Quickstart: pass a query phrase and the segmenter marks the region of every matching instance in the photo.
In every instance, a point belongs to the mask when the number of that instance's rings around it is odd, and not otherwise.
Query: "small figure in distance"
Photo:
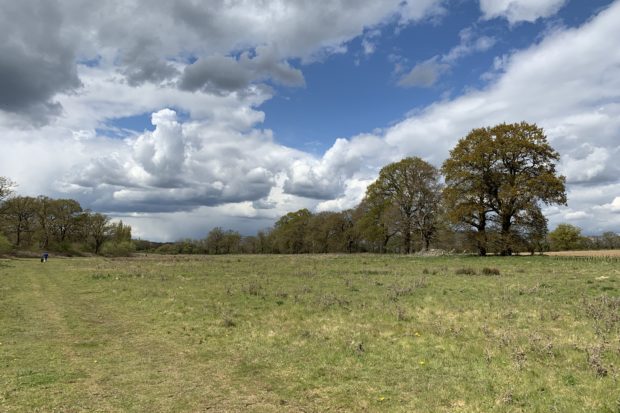
[[[45,262],[49,261],[48,260],[48,256],[49,256],[48,252],[44,252],[42,257],[42,261]]]

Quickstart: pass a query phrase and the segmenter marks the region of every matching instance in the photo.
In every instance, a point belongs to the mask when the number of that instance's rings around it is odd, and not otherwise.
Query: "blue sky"
[[[9,40],[0,45],[0,134],[4,150],[0,156],[0,174],[18,182],[20,194],[76,198],[85,206],[130,222],[137,236],[157,240],[204,236],[215,225],[250,233],[271,225],[281,214],[304,207],[317,211],[355,207],[382,166],[405,156],[420,156],[439,167],[456,141],[474,127],[525,120],[541,125],[562,157],[560,170],[567,178],[569,203],[544,209],[552,227],[563,221],[581,226],[587,234],[620,229],[620,169],[614,160],[620,153],[620,58],[616,40],[620,35],[620,2],[605,0],[411,0],[347,0],[308,2],[272,0],[259,5],[252,1],[195,3],[190,0],[103,2],[87,10],[68,0],[45,3],[28,0],[0,5],[0,35]]]
[[[447,97],[459,95],[468,88],[482,88],[488,82],[481,78],[493,64],[494,57],[534,44],[546,31],[558,26],[574,27],[582,24],[601,8],[611,3],[611,0],[569,1],[555,14],[547,19],[540,18],[532,22],[522,22],[511,25],[504,19],[482,20],[478,3],[474,1],[455,1],[448,4],[446,13],[435,19],[403,27],[396,21],[387,22],[374,29],[366,29],[363,34],[346,43],[346,52],[333,54],[314,62],[305,63],[294,58],[294,65],[302,69],[306,85],[301,87],[282,87],[276,84],[270,84],[277,90],[273,97],[259,107],[266,115],[262,126],[273,130],[278,141],[285,145],[302,150],[323,153],[332,145],[335,138],[353,136],[392,124],[402,119],[410,111],[421,108]],[[402,87],[398,85],[397,63],[410,68],[417,63],[448,52],[459,42],[459,32],[472,29],[476,34],[493,37],[497,42],[487,50],[464,57],[435,84],[430,87]],[[107,123],[113,127],[140,132],[153,129],[150,111],[137,115],[112,119]],[[363,42],[368,35],[378,31],[371,39],[377,49],[369,54],[365,54]]]
[[[437,21],[430,21],[400,29],[396,23],[387,24],[381,28],[381,35],[376,38],[377,51],[365,56],[362,44],[363,36],[357,37],[347,44],[347,53],[334,55],[319,62],[302,66],[307,87],[280,89],[277,95],[261,107],[267,115],[263,126],[272,129],[283,144],[306,150],[313,147],[322,152],[332,145],[334,138],[352,136],[392,124],[403,118],[409,111],[422,108],[447,96],[457,96],[469,87],[482,88],[487,82],[480,77],[493,65],[494,57],[531,45],[547,30],[557,25],[574,26],[580,25],[602,6],[609,4],[608,1],[571,1],[550,19],[539,19],[535,22],[510,25],[503,19],[481,20],[479,6],[473,1],[451,2],[447,13]],[[407,67],[447,52],[459,42],[459,32],[473,28],[478,35],[493,36],[497,41],[489,50],[464,57],[433,86],[404,88],[397,85],[398,75],[395,71],[394,56],[399,56]]]

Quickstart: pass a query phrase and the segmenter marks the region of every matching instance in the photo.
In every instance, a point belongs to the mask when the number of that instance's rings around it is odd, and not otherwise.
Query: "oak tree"
[[[549,239],[551,243],[551,248],[556,251],[571,250],[579,249],[582,243],[581,228],[570,224],[563,223],[558,225],[554,230],[549,233]]]
[[[511,255],[513,248],[513,226],[524,211],[533,211],[542,204],[566,204],[565,178],[557,173],[556,164],[559,160],[559,155],[548,143],[543,130],[534,124],[522,123],[502,124],[491,127],[474,129],[465,137],[461,139],[450,153],[450,158],[444,162],[442,170],[445,175],[446,186],[445,195],[451,221],[469,226],[477,232],[479,243],[478,247],[480,255],[486,254],[485,233],[490,220],[498,227],[500,239],[499,251],[501,255]]]
[[[394,226],[398,229],[402,239],[403,252],[408,253],[412,252],[413,236],[416,233],[420,235],[425,249],[428,249],[431,241],[436,232],[441,194],[441,188],[439,172],[435,167],[418,157],[410,157],[388,165],[382,168],[376,181],[368,187],[366,194],[366,202],[380,206],[379,215],[392,212],[395,219]]]

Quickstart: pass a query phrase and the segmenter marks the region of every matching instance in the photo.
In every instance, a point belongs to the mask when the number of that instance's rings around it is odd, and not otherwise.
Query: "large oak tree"
[[[421,236],[424,248],[428,249],[431,241],[437,229],[437,219],[441,196],[441,188],[439,172],[435,167],[418,157],[408,157],[398,162],[392,163],[382,168],[376,181],[368,187],[365,202],[375,206],[374,213],[380,216],[387,214],[393,216],[393,226],[398,228],[402,238],[403,252],[408,253],[412,252],[413,240],[413,234],[417,233]]]
[[[445,176],[446,188],[444,192],[450,218],[454,223],[467,225],[476,231],[480,256],[486,254],[486,232],[490,222],[500,230],[500,255],[511,255],[513,247],[513,225],[525,211],[535,211],[541,203],[548,204],[566,204],[565,177],[558,175],[555,168],[560,156],[548,143],[543,130],[534,124],[522,123],[502,124],[491,127],[474,129],[466,137],[462,138],[450,153],[450,158],[444,162],[442,169]]]

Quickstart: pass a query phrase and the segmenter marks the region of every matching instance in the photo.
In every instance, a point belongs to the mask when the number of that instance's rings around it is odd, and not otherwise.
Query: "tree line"
[[[72,254],[89,253],[111,255],[127,255],[134,251],[135,247],[132,241],[131,227],[120,222],[112,222],[109,216],[82,208],[78,202],[72,199],[54,199],[44,196],[33,197],[27,196],[13,196],[14,183],[7,178],[0,176],[0,253],[7,253],[14,250],[27,251],[54,251]]]
[[[474,252],[480,255],[491,253],[506,255],[519,251],[543,251],[549,248],[547,220],[540,210],[543,205],[566,204],[565,178],[555,171],[560,156],[548,143],[543,130],[536,125],[523,122],[474,129],[458,142],[450,152],[450,156],[439,169],[418,157],[409,157],[383,167],[376,181],[369,186],[361,204],[347,211],[313,213],[306,209],[285,214],[270,228],[248,237],[243,237],[238,233],[216,228],[203,240],[188,240],[160,247],[159,251],[213,253],[311,253],[344,252],[410,253],[431,248]]]
[[[549,144],[543,130],[534,124],[522,122],[474,129],[458,142],[439,169],[419,157],[408,157],[383,167],[376,181],[369,185],[362,201],[354,208],[337,212],[329,211],[316,213],[303,209],[285,214],[271,227],[251,236],[243,236],[238,232],[217,227],[213,229],[202,239],[186,239],[171,243],[157,243],[141,240],[131,240],[131,228],[123,223],[111,223],[107,216],[82,209],[75,200],[9,196],[11,184],[5,177],[0,183],[1,228],[6,241],[14,248],[33,247],[62,250],[78,245],[81,249],[96,253],[125,253],[133,250],[175,254],[281,253],[285,254],[374,252],[379,253],[410,253],[423,250],[436,249],[487,254],[511,255],[515,252],[540,252],[563,245],[553,233],[549,234],[546,219],[540,210],[543,205],[566,204],[565,178],[555,171],[560,156]],[[580,237],[581,246],[587,244],[584,237]]]
[[[549,237],[550,248],[555,251],[576,250],[583,250],[620,249],[620,235],[611,231],[607,231],[597,236],[582,236],[580,227],[573,225],[564,223],[558,225],[554,230],[549,233]]]

